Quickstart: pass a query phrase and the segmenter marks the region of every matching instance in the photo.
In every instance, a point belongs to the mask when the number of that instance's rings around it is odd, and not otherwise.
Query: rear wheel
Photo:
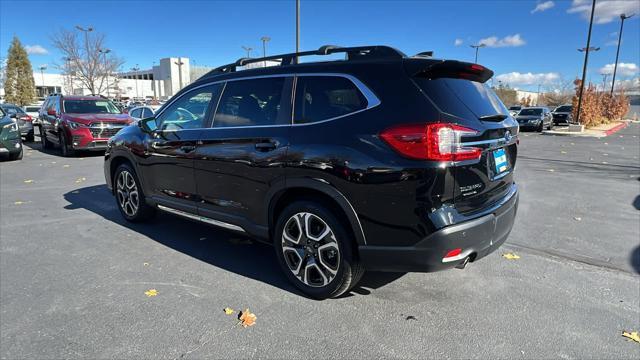
[[[130,222],[141,222],[152,218],[155,214],[155,208],[147,204],[138,179],[133,169],[127,164],[122,164],[117,168],[113,178],[114,187],[114,191],[119,209],[123,217]]]
[[[297,288],[312,298],[323,299],[340,296],[352,288],[360,280],[365,270],[353,255],[353,240],[342,223],[327,208],[320,204],[312,201],[299,201],[287,206],[277,220],[274,242],[277,257],[286,276]]]

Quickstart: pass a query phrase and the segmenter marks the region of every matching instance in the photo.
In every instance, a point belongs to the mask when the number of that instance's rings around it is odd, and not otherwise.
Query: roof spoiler
[[[412,76],[425,77],[430,79],[447,78],[464,79],[481,83],[484,83],[492,77],[494,73],[493,71],[481,65],[477,64],[452,60],[440,60],[426,63],[422,62],[412,62],[407,64],[409,72]]]

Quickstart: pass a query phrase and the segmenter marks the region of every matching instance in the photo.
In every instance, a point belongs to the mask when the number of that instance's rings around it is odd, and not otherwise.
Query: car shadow
[[[631,252],[630,262],[636,273],[640,274],[640,246],[638,246]]]
[[[209,264],[246,277],[263,282],[301,296],[305,296],[287,281],[277,261],[272,246],[254,241],[245,236],[208,225],[161,212],[152,221],[144,223],[130,223],[121,216],[113,197],[105,185],[95,185],[74,190],[63,194],[64,198],[69,204],[63,207],[68,210],[86,209],[110,221],[144,235],[163,245]],[[371,272],[366,274],[356,287],[349,293],[342,296],[367,295],[373,290],[381,287],[401,277],[404,273],[387,273]]]
[[[62,157],[62,155],[59,147],[54,146],[48,149],[43,148],[38,130],[36,130],[35,139],[33,142],[27,142],[23,141],[23,146],[29,150],[37,151],[45,154],[55,156]],[[70,158],[83,157],[97,157],[104,156],[104,151],[76,151]]]
[[[639,195],[634,199],[633,203],[632,203],[636,210],[640,210],[640,195]]]

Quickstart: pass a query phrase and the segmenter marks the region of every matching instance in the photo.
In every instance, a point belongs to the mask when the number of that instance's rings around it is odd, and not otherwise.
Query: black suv
[[[356,284],[365,270],[399,271],[430,271],[463,266],[496,250],[506,239],[512,227],[518,203],[518,189],[512,178],[517,155],[518,125],[495,94],[484,84],[494,73],[481,65],[449,60],[438,60],[425,53],[410,57],[388,46],[342,48],[324,45],[320,50],[243,60],[213,70],[178,93],[152,117],[124,129],[109,141],[104,166],[106,181],[115,196],[122,215],[131,222],[149,219],[157,209],[246,234],[274,245],[276,255],[287,277],[306,294],[315,298],[337,297]],[[300,56],[345,53],[345,61],[297,63]],[[280,61],[280,66],[239,70],[244,65],[269,60]]]

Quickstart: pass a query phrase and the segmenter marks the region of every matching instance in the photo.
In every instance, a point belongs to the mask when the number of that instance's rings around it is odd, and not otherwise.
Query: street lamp
[[[71,90],[71,91],[72,96],[74,92],[73,83],[73,72],[72,70],[71,63],[73,59],[69,57],[66,57],[62,59],[65,61],[66,65],[66,70]]]
[[[178,66],[179,72],[179,88],[178,90],[182,89],[182,66],[184,65],[184,61],[183,63],[179,57],[178,60],[179,61],[173,62]]]
[[[583,66],[583,71],[581,80],[576,119],[576,123],[580,125],[580,116],[582,101],[585,80],[588,61],[589,51],[597,51],[601,48],[595,48],[590,46],[591,35],[594,15],[595,9],[596,0],[592,0],[592,5],[590,19],[588,34],[587,43],[586,47],[577,50],[581,52],[585,52],[585,56]]]
[[[48,95],[48,92],[45,94],[46,89],[44,81],[44,75],[43,71],[47,69],[47,65],[45,64],[39,67],[40,72],[41,72],[42,90],[43,96]]]
[[[110,96],[109,91],[109,73],[107,61],[107,54],[111,52],[111,49],[106,48],[104,49],[99,49],[98,51],[103,54],[104,62],[106,77],[106,82],[107,88],[106,86],[107,94],[107,98],[111,97]]]
[[[137,72],[141,69],[137,63],[136,66],[130,69],[131,71],[136,72],[134,75],[135,77],[136,95],[137,98],[139,98],[138,87],[138,76]]]
[[[240,47],[243,49],[247,52],[247,58],[250,58],[250,53],[253,49],[254,48],[243,46]]]
[[[263,36],[262,38],[261,36],[261,40],[263,44],[263,57],[266,57],[266,43],[271,40],[271,38],[267,36]],[[264,62],[264,67],[266,67],[266,59]]]
[[[94,30],[93,27],[89,26],[86,29],[78,25],[75,26],[77,30],[84,32],[85,36],[85,48],[88,53],[88,33],[93,31]]]
[[[616,59],[615,62],[613,76],[612,78],[611,95],[613,95],[615,80],[617,68],[621,41],[623,29],[624,21],[629,18],[630,18],[636,14],[627,15],[623,14],[620,15],[621,21],[621,22],[617,47]]]
[[[483,43],[479,43],[481,44],[473,45],[471,45],[469,46],[475,49],[475,62],[477,65],[478,57],[478,52],[479,48],[485,47],[487,45]]]

